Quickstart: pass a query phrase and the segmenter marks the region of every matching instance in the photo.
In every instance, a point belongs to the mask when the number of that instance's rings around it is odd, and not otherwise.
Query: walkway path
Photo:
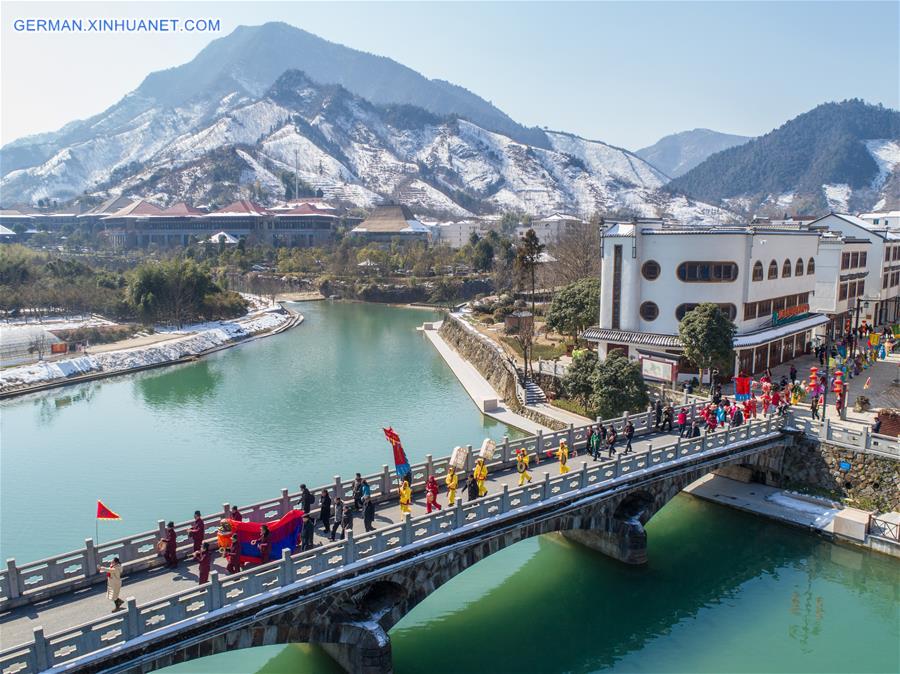
[[[505,406],[502,397],[478,371],[474,366],[461,356],[438,334],[437,330],[424,329],[423,333],[436,348],[482,413],[506,424],[520,429],[530,434],[536,434],[539,430],[547,433],[550,429],[515,413]],[[484,410],[483,403],[484,399],[497,400],[497,407],[492,410]],[[577,425],[583,425],[591,420],[582,420]]]
[[[48,600],[35,605],[23,606],[0,615],[0,648],[4,649],[31,641],[33,629],[41,625],[47,635],[99,618],[110,611],[111,603],[106,598],[104,585],[96,585],[89,588]],[[135,597],[139,605],[149,600],[164,597],[181,591],[197,583],[196,562],[182,562],[177,570],[158,569],[127,575],[123,580],[122,598]],[[402,522],[398,502],[393,500],[377,505],[375,526],[379,528]],[[514,469],[489,474],[488,493],[496,493],[505,485],[512,487],[518,484],[518,476]],[[675,434],[646,434],[633,444],[636,453],[647,453],[650,444],[660,445],[675,440]],[[531,464],[533,480],[542,480],[546,471],[551,475],[558,474],[558,464],[555,459],[544,456],[539,465]],[[582,453],[570,459],[569,465],[572,470],[579,470],[583,461],[592,462],[590,456]],[[424,493],[415,498],[412,509],[413,516],[425,514]],[[213,570],[226,575],[224,560],[216,555]],[[357,516],[354,523],[354,532],[358,537],[363,531],[361,519]],[[326,542],[322,529],[317,529],[316,543]],[[446,491],[442,483],[439,502],[446,504]],[[461,479],[457,496],[467,500]],[[318,513],[317,504],[312,511]]]

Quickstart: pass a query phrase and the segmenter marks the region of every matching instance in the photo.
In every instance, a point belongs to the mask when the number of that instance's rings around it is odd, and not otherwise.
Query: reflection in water
[[[99,385],[95,382],[78,385],[72,388],[65,388],[58,391],[53,391],[51,395],[42,395],[35,398],[35,403],[38,408],[38,417],[40,425],[48,425],[53,423],[65,408],[80,402],[91,402]]]
[[[137,390],[148,405],[159,407],[177,406],[201,402],[213,395],[223,377],[219,365],[205,358],[189,365],[166,369],[136,378],[135,385]]]

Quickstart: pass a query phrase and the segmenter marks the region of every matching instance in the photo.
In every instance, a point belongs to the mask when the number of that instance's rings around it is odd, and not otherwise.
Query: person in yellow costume
[[[458,477],[456,474],[454,467],[450,466],[448,469],[448,473],[446,476],[445,481],[448,491],[448,505],[452,507],[455,504],[456,500],[455,496],[458,485]]]
[[[560,474],[568,473],[570,469],[567,465],[567,461],[569,454],[568,447],[566,441],[561,441],[557,453],[557,457],[559,461],[559,468]]]
[[[516,451],[516,459],[517,463],[516,467],[519,475],[519,480],[518,485],[521,486],[527,481],[529,484],[532,480],[532,476],[528,473],[529,462],[529,458],[526,450],[522,449]]]
[[[476,481],[478,489],[478,496],[481,497],[487,494],[487,490],[484,484],[488,475],[488,471],[483,458],[478,458],[473,472],[473,476]]]
[[[408,479],[404,479],[399,490],[400,508],[402,514],[411,513],[410,507],[412,494]]]

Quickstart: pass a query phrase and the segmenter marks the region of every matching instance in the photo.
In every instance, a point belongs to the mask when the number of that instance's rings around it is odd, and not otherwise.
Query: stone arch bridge
[[[754,462],[761,456],[793,442],[793,435],[783,432],[783,418],[769,418],[688,441],[668,436],[669,443],[601,461],[572,462],[572,470],[564,475],[543,474],[532,483],[517,488],[508,482],[484,498],[455,506],[292,556],[221,579],[215,574],[210,583],[139,607],[129,599],[128,610],[50,637],[36,629],[34,643],[0,653],[0,671],[5,674],[39,671],[147,672],[169,665],[240,648],[303,642],[318,643],[349,672],[391,672],[391,646],[387,631],[434,590],[493,553],[532,536],[557,532],[631,565],[646,561],[647,538],[643,525],[685,486],[710,472],[728,465]]]

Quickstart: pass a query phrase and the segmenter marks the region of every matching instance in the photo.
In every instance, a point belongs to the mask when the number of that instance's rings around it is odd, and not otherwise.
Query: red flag
[[[97,504],[97,511],[96,518],[99,520],[118,520],[122,518],[119,515],[108,508],[98,499]]]
[[[382,429],[386,438],[392,446],[397,477],[400,479],[411,472],[409,463],[402,445],[398,434],[391,427]]]

